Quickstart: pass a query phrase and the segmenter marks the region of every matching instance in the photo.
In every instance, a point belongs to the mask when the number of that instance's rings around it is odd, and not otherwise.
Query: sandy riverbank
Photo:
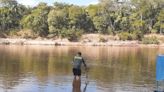
[[[35,40],[31,39],[21,39],[5,38],[0,38],[0,44],[3,45],[11,45],[9,44],[14,45],[47,45],[62,46],[131,46],[129,47],[144,46],[159,47],[164,47],[164,44],[155,45],[151,44],[153,45],[147,45],[141,44],[140,45],[138,41],[116,41],[112,40],[107,42],[86,42],[82,41],[78,42],[71,42],[66,39],[59,39],[55,40],[51,39],[33,39]]]
[[[164,43],[162,42],[159,44],[148,44],[150,45],[143,44],[139,44],[142,42],[136,41],[120,41],[118,37],[118,36],[105,35],[95,34],[84,34],[86,35],[82,35],[82,36],[79,40],[78,42],[71,42],[67,39],[56,38],[52,38],[46,39],[48,38],[43,38],[39,37],[35,39],[27,39],[16,37],[14,38],[10,37],[4,38],[0,38],[0,44],[3,45],[10,45],[8,44],[15,45],[46,45],[63,46],[124,46],[135,47],[140,46],[145,47],[149,46],[150,47],[164,47]],[[152,35],[145,35],[148,36],[155,36],[159,38],[157,39],[164,39],[164,36],[162,35],[150,34]]]

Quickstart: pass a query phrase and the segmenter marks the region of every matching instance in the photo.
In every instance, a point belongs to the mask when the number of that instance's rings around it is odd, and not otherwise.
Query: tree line
[[[28,7],[18,3],[16,0],[0,0],[0,32],[8,33],[27,29],[31,30],[35,35],[43,37],[54,36],[70,38],[68,39],[73,40],[77,38],[82,34],[87,33],[97,33],[115,35],[119,35],[120,39],[127,40],[141,40],[144,34],[155,33],[162,34],[164,31],[164,0],[99,0],[99,3],[95,5],[83,6],[72,5],[63,3],[59,3],[55,2],[53,6],[50,6],[45,3],[41,2],[37,6],[33,7]]]

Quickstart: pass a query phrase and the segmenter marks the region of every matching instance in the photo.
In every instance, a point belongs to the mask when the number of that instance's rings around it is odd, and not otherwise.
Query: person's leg
[[[80,73],[78,69],[73,69],[74,79],[72,84],[73,88],[72,87],[72,92],[81,92],[80,87],[81,89],[81,80],[79,76]]]
[[[76,76],[76,80],[79,80],[80,78],[80,76]]]
[[[80,92],[81,84],[81,80],[80,76],[77,77],[80,79],[76,80],[77,84],[77,89],[79,89],[79,92]]]
[[[77,75],[77,71],[74,67],[72,70],[73,71],[74,79],[75,80]]]
[[[80,80],[81,76],[81,70],[79,69],[77,69],[77,74],[76,79],[79,80]]]

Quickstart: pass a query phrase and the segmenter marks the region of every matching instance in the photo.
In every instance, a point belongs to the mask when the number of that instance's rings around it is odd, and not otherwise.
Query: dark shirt
[[[85,62],[83,58],[84,57],[79,56],[75,56],[73,62],[73,68],[77,69],[81,69],[81,64],[83,63],[86,68],[86,66]]]

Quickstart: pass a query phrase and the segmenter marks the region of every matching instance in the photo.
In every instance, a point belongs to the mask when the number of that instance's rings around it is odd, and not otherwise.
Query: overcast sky
[[[97,4],[98,2],[98,0],[17,0],[18,2],[18,3],[31,6],[35,6],[40,2],[45,2],[49,4],[49,5],[53,5],[54,2],[63,2],[71,4],[80,5],[81,6],[86,5],[84,6],[91,4]]]

